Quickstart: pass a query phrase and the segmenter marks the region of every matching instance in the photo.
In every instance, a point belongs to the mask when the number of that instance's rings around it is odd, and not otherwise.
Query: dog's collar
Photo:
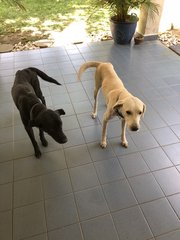
[[[119,112],[117,108],[115,111],[115,112],[119,119],[120,118],[124,118],[124,115],[123,117],[122,113]]]
[[[33,120],[33,111],[35,108],[39,103],[40,102],[36,103],[31,107],[30,114],[30,120]]]

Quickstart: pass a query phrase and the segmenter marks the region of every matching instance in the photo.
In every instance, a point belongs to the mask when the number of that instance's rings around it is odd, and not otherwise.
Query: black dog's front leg
[[[43,130],[39,129],[39,133],[40,139],[42,143],[43,146],[47,147],[48,145],[48,143],[46,139],[45,138]]]
[[[43,104],[46,106],[46,102],[44,97],[43,94],[41,98],[40,98]]]
[[[34,148],[35,154],[36,157],[39,158],[40,158],[41,154],[41,152],[37,143],[35,139],[33,129],[30,127],[25,127],[26,130],[29,136]]]

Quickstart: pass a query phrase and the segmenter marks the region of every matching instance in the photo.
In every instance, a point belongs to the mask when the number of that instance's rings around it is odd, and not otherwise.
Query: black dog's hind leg
[[[34,89],[36,95],[42,102],[46,107],[45,97],[44,99],[44,97],[41,90],[39,81],[37,76],[35,76],[33,82],[31,83]]]
[[[37,76],[36,75],[36,79],[33,83],[33,87],[35,92],[37,96],[42,102],[46,107],[46,102],[41,90],[39,81]],[[39,128],[39,133],[40,139],[42,143],[42,145],[46,147],[47,145],[48,147],[48,143],[46,139],[45,140],[44,132],[40,129]]]
[[[25,127],[26,130],[29,136],[34,148],[35,154],[36,157],[39,158],[40,158],[41,154],[41,152],[37,143],[35,139],[33,129],[28,127]]]

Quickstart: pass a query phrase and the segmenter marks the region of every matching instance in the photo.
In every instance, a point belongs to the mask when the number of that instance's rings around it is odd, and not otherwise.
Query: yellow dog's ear
[[[121,109],[123,105],[123,101],[120,101],[116,102],[116,103],[113,107],[113,111],[119,116],[122,118],[124,118],[123,113],[122,115]]]
[[[119,109],[123,106],[124,101],[123,100],[119,100],[114,104],[113,109],[115,111]]]
[[[142,117],[144,117],[144,114],[146,110],[146,105],[144,103],[143,108],[143,112]]]

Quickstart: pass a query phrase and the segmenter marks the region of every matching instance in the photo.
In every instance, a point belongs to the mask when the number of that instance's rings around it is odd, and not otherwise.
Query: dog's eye
[[[139,115],[143,114],[141,113],[143,112],[139,111]]]
[[[132,114],[131,111],[126,111],[127,115],[131,115]]]

